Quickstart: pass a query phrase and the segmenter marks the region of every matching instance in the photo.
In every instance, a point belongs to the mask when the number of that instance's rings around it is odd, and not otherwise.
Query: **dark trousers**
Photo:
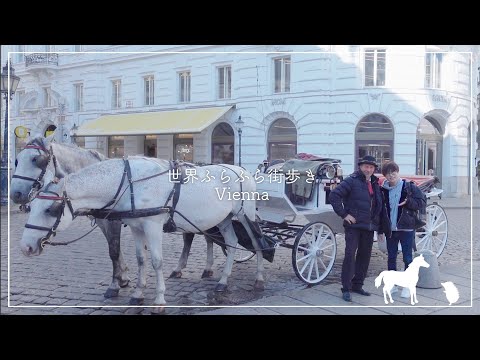
[[[404,265],[404,269],[406,270],[408,266],[413,260],[413,248],[415,233],[414,231],[393,231],[391,237],[386,239],[387,248],[388,254],[388,270],[397,270],[396,265],[397,261],[398,243],[400,242],[402,249]]]
[[[354,289],[358,290],[362,288],[364,280],[366,276],[370,260],[373,242],[373,231],[364,230],[358,229],[346,228],[345,233],[345,241],[346,245],[345,250],[345,255],[342,268],[341,280],[343,286],[342,291],[350,291]]]

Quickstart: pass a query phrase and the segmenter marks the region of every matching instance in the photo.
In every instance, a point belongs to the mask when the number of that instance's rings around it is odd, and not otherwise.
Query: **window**
[[[148,76],[144,78],[144,105],[148,106],[150,105],[154,105],[154,77],[152,76]]]
[[[124,136],[109,136],[108,139],[108,152],[107,156],[110,158],[120,158],[124,156]]]
[[[386,57],[386,49],[369,49],[365,51],[365,86],[385,86]]]
[[[51,91],[50,87],[47,87],[43,88],[43,101],[44,107],[52,107],[53,105],[53,100],[51,95]]]
[[[231,98],[231,66],[225,66],[223,67],[219,67],[218,70],[218,99],[227,99]]]
[[[425,64],[425,87],[430,88],[441,88],[441,70],[443,59],[443,53],[426,53]]]
[[[270,161],[278,159],[282,159],[287,160],[295,157],[297,150],[297,131],[294,123],[288,119],[283,118],[275,121],[271,126],[268,133],[268,160]]]
[[[21,108],[22,102],[25,96],[25,90],[18,90],[15,92],[16,102],[16,111],[17,115],[21,115]]]
[[[182,160],[188,162],[193,162],[193,134],[175,134],[174,137],[174,160]]]
[[[148,157],[157,157],[157,136],[155,135],[146,135],[144,139],[144,155]]]
[[[116,109],[117,108],[121,108],[121,80],[113,80],[112,83],[112,108]]]
[[[74,85],[75,96],[74,107],[75,105],[75,110],[76,112],[83,111],[83,84],[81,83]]]
[[[190,80],[191,78],[190,71],[185,71],[180,73],[179,74],[179,80],[180,98],[180,102],[190,102]]]
[[[229,124],[225,123],[219,123],[215,128],[212,134],[212,158],[211,162],[214,164],[219,163],[229,164],[234,165],[234,132],[232,128]]]
[[[277,93],[290,92],[290,84],[291,62],[290,57],[284,57],[282,58],[274,59],[274,79],[275,77],[274,92]]]
[[[83,45],[74,45],[74,51],[77,52],[82,52],[83,50]]]
[[[45,51],[48,52],[54,52],[55,50],[55,45],[45,45]]]
[[[370,114],[362,119],[357,125],[355,137],[356,143],[355,163],[357,163],[359,159],[367,155],[370,155],[376,158],[377,164],[379,164],[378,172],[381,172],[381,168],[384,162],[393,160],[393,154],[394,134],[393,127],[389,119],[380,114]]]
[[[18,53],[16,55],[16,62],[23,62],[25,54],[24,55],[25,49],[25,45],[18,45],[17,48]]]

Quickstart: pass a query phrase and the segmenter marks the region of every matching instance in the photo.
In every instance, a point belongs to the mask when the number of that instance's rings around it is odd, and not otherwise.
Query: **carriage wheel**
[[[320,222],[313,222],[304,226],[300,232],[296,236],[292,252],[292,264],[297,277],[304,282],[310,284],[316,284],[323,280],[329,274],[333,267],[337,251],[335,235],[331,228],[327,224]]]
[[[438,258],[444,250],[447,241],[448,233],[448,223],[446,214],[443,208],[436,203],[427,206],[426,211],[426,225],[422,228],[416,231],[416,242],[417,250],[430,250],[434,252]]]
[[[234,259],[235,262],[240,263],[247,261],[254,257],[256,254],[245,248],[239,244],[237,244],[236,247]],[[221,248],[225,256],[227,256],[228,248],[227,246]]]

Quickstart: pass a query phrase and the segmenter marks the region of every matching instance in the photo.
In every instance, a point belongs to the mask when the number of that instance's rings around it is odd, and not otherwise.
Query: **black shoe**
[[[351,296],[350,292],[346,291],[344,292],[343,292],[342,296],[343,300],[348,302],[352,302]]]
[[[372,295],[368,292],[362,289],[357,289],[359,290],[354,289],[351,291],[359,294],[360,294],[364,296],[369,296]]]

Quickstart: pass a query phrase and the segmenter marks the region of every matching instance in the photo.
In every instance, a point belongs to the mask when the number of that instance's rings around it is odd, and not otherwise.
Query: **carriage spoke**
[[[321,258],[318,258],[319,261],[324,269],[325,271],[327,268],[327,267],[324,263]]]
[[[334,246],[333,243],[331,244],[326,246],[320,249],[320,250],[324,250]]]
[[[315,267],[316,279],[320,278],[320,274],[318,268],[318,262],[316,258],[315,260]]]
[[[300,262],[307,258],[311,257],[311,255],[309,252],[307,255],[303,256],[303,257],[298,259],[297,262]]]
[[[313,261],[312,257],[311,256],[305,263],[301,270],[300,271],[301,274],[303,274],[303,273],[310,262]],[[297,260],[297,263],[301,261]]]
[[[312,273],[314,265],[316,262],[314,257],[310,263],[310,266],[308,274],[308,278],[306,279],[310,280],[311,278]]]
[[[298,249],[305,251],[309,251],[309,248],[304,247],[302,246],[298,246]]]
[[[432,228],[432,230],[438,229],[438,228],[444,224],[446,224],[447,221],[445,220],[443,221],[442,222],[438,224],[434,224]]]

